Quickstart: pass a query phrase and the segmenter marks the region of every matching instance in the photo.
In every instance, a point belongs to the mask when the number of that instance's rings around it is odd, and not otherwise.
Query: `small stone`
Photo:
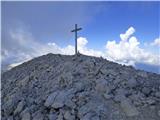
[[[25,104],[24,101],[20,101],[22,102],[19,102],[15,111],[14,110],[14,115],[16,115],[16,114],[21,112]]]
[[[96,115],[92,117],[91,120],[100,120],[99,116]]]
[[[6,114],[9,115],[13,112],[14,112],[14,108],[15,110],[14,105],[14,95],[9,96],[7,99],[9,100],[5,101],[5,103],[4,108],[3,108]]]
[[[22,120],[30,120],[31,116],[29,112],[28,112],[24,114],[23,113]]]
[[[28,108],[26,108],[26,109],[22,111],[20,115],[22,119],[23,120],[30,120],[31,118],[31,116]]]
[[[84,86],[83,82],[77,82],[75,83],[74,84],[75,88],[74,88],[76,92],[79,91],[86,89],[85,88],[85,84]]]
[[[64,106],[66,99],[69,99],[67,98],[68,94],[68,91],[63,91],[59,92],[59,93],[56,97],[52,105],[50,105],[54,108],[60,108]]]
[[[156,92],[155,95],[156,97],[160,98],[160,92]]]
[[[126,115],[130,117],[135,116],[137,116],[139,113],[136,108],[136,107],[131,104],[132,103],[128,101],[130,100],[126,99],[122,101],[121,102],[120,104],[122,108]]]
[[[74,120],[76,118],[72,115],[71,114],[69,111],[66,111],[64,115],[64,118],[67,120]]]
[[[114,112],[115,115],[119,115],[121,113],[117,110],[115,111]]]
[[[123,89],[117,89],[117,93],[114,98],[115,103],[116,102],[120,102],[126,99],[125,92],[125,90]]]
[[[112,97],[112,96],[106,93],[103,94],[103,95],[106,100],[113,98]]]
[[[81,118],[79,119],[83,120],[91,120],[91,119],[93,115],[94,114],[90,112],[86,114]]]
[[[60,102],[56,101],[58,102],[54,102],[52,105],[52,107],[56,109],[59,108],[63,107],[64,105],[64,103]]]
[[[155,104],[156,101],[152,98],[153,99],[148,99],[147,102],[150,106],[151,105]]]
[[[148,88],[146,87],[145,86],[142,90],[143,93],[147,95],[152,91]]]
[[[33,120],[43,120],[44,115],[43,117],[42,112],[41,114],[40,112],[36,114],[33,118]]]
[[[67,107],[74,108],[76,107],[76,105],[72,100],[68,99],[69,100],[66,100],[65,104]]]
[[[158,110],[158,115],[160,118],[160,110]]]
[[[57,119],[57,115],[53,113],[50,113],[49,116],[49,120],[56,120]]]
[[[13,117],[14,116],[9,116],[7,120],[14,120]]]
[[[61,112],[60,113],[58,116],[58,119],[56,120],[63,120],[63,116]]]
[[[150,108],[151,109],[155,110],[154,109],[156,108],[155,105],[151,105]]]
[[[55,93],[50,94],[44,104],[44,106],[48,107],[53,104],[53,103],[55,99],[58,94],[58,92],[53,92]]]
[[[102,93],[106,92],[108,85],[107,87],[107,82],[104,80],[97,80],[99,81],[95,81],[97,82],[96,85],[95,89],[99,92],[103,92]]]
[[[134,78],[130,78],[132,79],[129,79],[127,83],[128,87],[133,88],[137,86],[137,82]]]
[[[90,109],[91,105],[89,108],[88,104],[83,106],[79,109],[78,114],[78,116],[81,118],[82,117],[91,110]]]
[[[26,77],[19,82],[18,84],[21,86],[26,86],[26,84],[27,84],[29,80],[29,76]]]

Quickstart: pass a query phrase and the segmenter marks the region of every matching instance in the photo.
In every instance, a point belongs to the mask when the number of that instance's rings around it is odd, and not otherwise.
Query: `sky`
[[[70,55],[74,54],[74,35],[71,31],[74,27],[75,23],[76,24],[83,29],[78,32],[78,50],[83,54],[100,57],[101,56],[107,59],[121,64],[130,65],[134,66],[135,68],[157,73],[160,73],[160,36],[159,32],[160,26],[159,20],[160,12],[160,2],[135,2],[137,1],[129,2],[105,2],[107,1],[99,2],[87,2],[83,1],[79,2],[56,2],[50,1],[46,2],[42,1],[40,2],[36,1],[20,2],[3,1],[1,4],[1,23],[2,27],[1,32],[1,56],[2,68],[11,68],[17,65],[33,58],[44,54],[51,53],[57,54],[57,53]]]

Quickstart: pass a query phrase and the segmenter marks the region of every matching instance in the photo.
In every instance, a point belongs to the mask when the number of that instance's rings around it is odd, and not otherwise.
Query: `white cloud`
[[[156,38],[154,41],[154,42],[151,43],[152,46],[159,46],[160,48],[160,38]]]
[[[78,45],[78,49],[81,49],[86,46],[87,42],[88,43],[87,39],[83,37],[79,37],[77,41]]]
[[[160,57],[157,55],[151,54],[153,53],[148,52],[143,49],[139,47],[140,43],[136,37],[134,36],[132,36],[135,31],[136,30],[132,27],[130,27],[126,32],[125,34],[121,34],[120,36],[121,40],[119,43],[116,43],[116,41],[108,41],[106,45],[107,52],[107,56],[114,61],[117,61],[121,63],[130,64],[134,65],[136,62],[139,63],[144,63],[154,65],[160,65],[160,60],[159,62]]]
[[[132,27],[130,27],[124,34],[120,34],[120,37],[122,41],[126,41],[135,31],[136,30]]]
[[[87,39],[83,37],[79,37],[77,41],[78,41],[78,51],[83,54],[93,56],[97,56],[98,57],[103,56],[103,52],[92,49],[89,49],[87,46],[88,40]]]

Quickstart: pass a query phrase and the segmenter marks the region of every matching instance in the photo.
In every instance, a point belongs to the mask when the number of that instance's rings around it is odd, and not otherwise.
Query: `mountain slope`
[[[110,62],[102,58],[91,57],[79,54],[76,56],[56,55],[52,54],[48,54],[24,63],[2,74],[2,78],[1,82],[2,86],[2,119],[27,120],[64,120],[133,120],[159,120],[160,114],[160,75],[143,71],[136,70],[132,67],[128,66],[123,66],[116,63]]]

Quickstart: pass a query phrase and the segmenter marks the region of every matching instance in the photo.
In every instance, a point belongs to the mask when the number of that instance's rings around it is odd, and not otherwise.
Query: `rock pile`
[[[1,114],[2,120],[160,120],[160,75],[143,71],[137,70],[130,66],[120,65],[116,63],[110,62],[102,58],[91,57],[82,55],[80,54],[76,56],[70,56],[60,55],[48,54],[24,63],[2,74],[1,80],[2,88],[2,103]]]

